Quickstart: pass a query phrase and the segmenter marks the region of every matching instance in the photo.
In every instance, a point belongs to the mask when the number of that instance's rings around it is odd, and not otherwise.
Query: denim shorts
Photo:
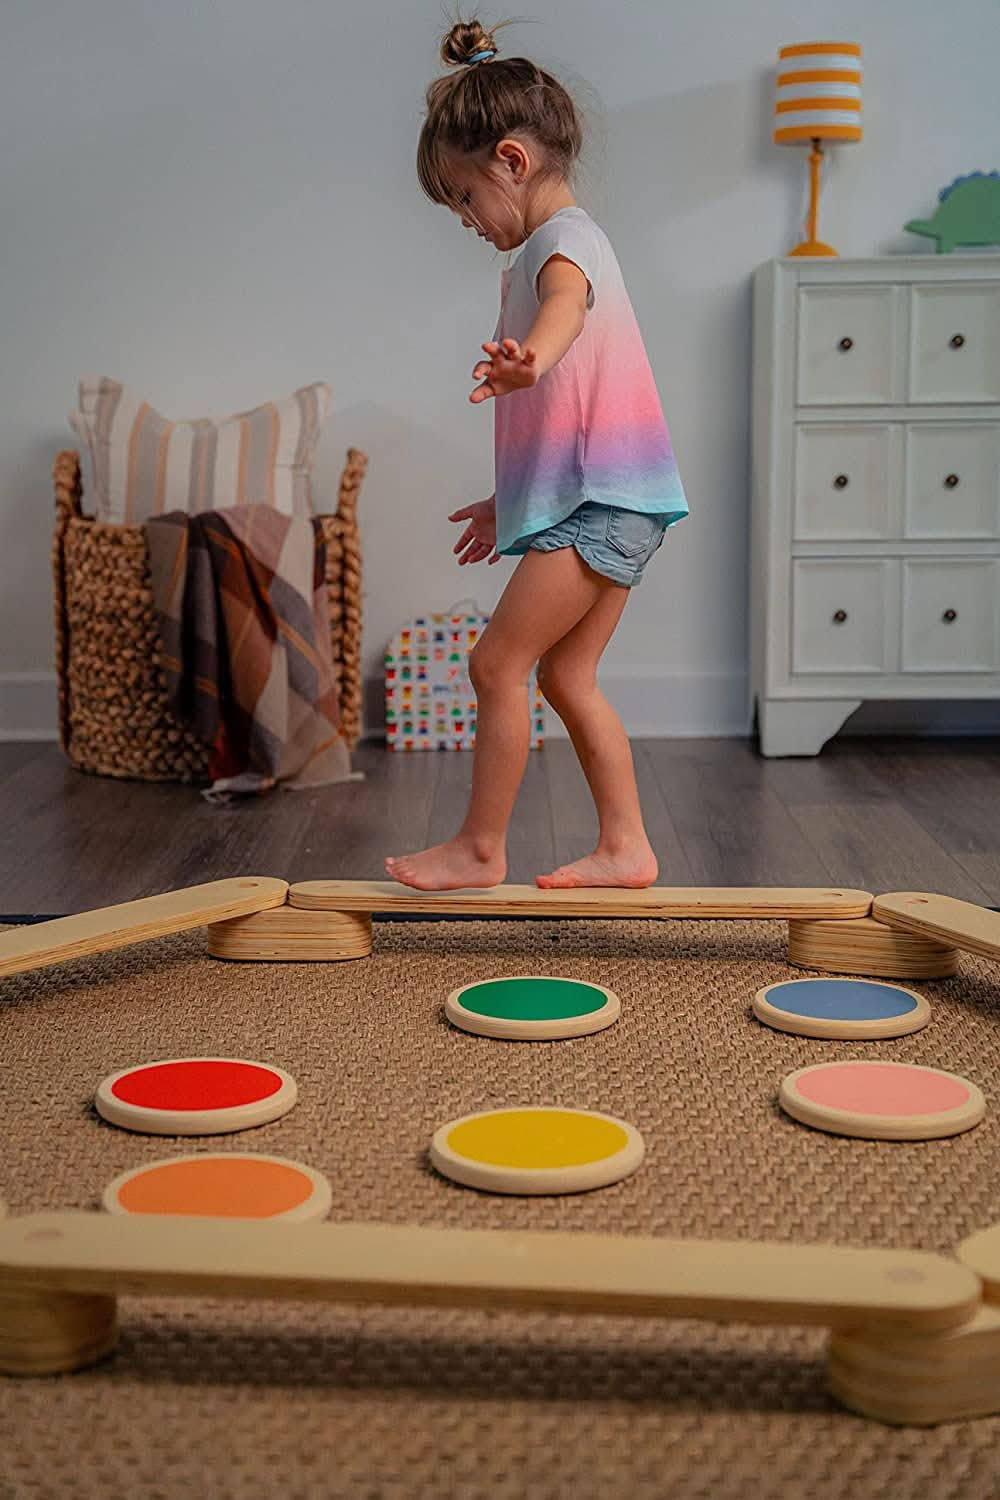
[[[640,583],[646,565],[662,543],[666,527],[664,517],[586,501],[566,519],[535,534],[530,541],[530,550],[553,551],[572,546],[587,565],[599,574],[620,585],[632,587]]]

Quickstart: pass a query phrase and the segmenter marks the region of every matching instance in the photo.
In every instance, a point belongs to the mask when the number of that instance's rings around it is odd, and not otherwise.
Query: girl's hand
[[[449,516],[449,520],[457,522],[467,519],[470,523],[453,549],[455,554],[462,554],[459,558],[459,565],[478,562],[489,556],[490,565],[500,560],[500,555],[495,549],[496,540],[495,495],[485,500],[457,510]]]
[[[520,345],[516,340],[508,338],[499,343],[491,341],[484,343],[481,347],[489,356],[488,360],[478,362],[473,371],[473,378],[483,382],[470,393],[469,401],[476,404],[491,397],[496,397],[534,385],[539,377],[534,350]]]

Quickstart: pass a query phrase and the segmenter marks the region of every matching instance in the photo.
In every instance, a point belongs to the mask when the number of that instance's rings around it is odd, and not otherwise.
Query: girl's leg
[[[470,803],[462,827],[453,839],[415,855],[386,858],[386,872],[393,878],[412,887],[429,890],[492,886],[501,882],[506,875],[505,835],[529,750],[530,727],[527,684],[531,670],[541,655],[567,634],[610,591],[625,593],[589,569],[571,546],[551,552],[528,551],[519,562],[484,633],[470,658],[470,672],[477,697],[477,732]]]
[[[593,794],[599,819],[599,839],[594,853],[537,879],[541,888],[592,886],[644,887],[653,883],[658,872],[657,861],[643,825],[630,745],[620,720],[596,685],[597,665],[627,602],[629,589],[614,585],[598,599],[578,624],[548,650],[539,662],[539,683],[546,698],[565,724]]]

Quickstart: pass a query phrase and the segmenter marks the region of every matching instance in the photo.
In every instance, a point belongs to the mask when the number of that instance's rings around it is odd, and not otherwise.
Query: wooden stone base
[[[208,924],[208,953],[216,958],[240,961],[334,961],[364,958],[370,955],[372,947],[372,921],[370,915],[362,913],[307,910],[285,905],[234,919]]]
[[[793,919],[789,921],[788,962],[796,966],[827,972],[902,979],[941,978],[953,975],[958,971],[959,955],[956,948],[928,937],[893,929],[868,916],[841,920]]]
[[[117,1297],[53,1291],[0,1289],[0,1373],[12,1375],[41,1375],[70,1372],[94,1363],[110,1352],[118,1341]]]
[[[967,1237],[956,1249],[956,1259],[980,1278],[984,1301],[966,1322],[950,1330],[893,1330],[875,1325],[833,1331],[829,1347],[828,1381],[833,1394],[853,1410],[886,1423],[902,1425],[934,1425],[942,1422],[967,1420],[1000,1413],[1000,1223]]]
[[[833,1332],[829,1346],[828,1381],[832,1394],[849,1408],[876,1420],[895,1425],[923,1426],[993,1415],[1000,1411],[1000,1308],[985,1303],[963,1327],[939,1334],[910,1336],[871,1329]]]

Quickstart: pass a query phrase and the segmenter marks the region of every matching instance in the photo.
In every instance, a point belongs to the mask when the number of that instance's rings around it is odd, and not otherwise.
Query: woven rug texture
[[[808,1040],[765,1029],[748,1012],[754,990],[790,976],[782,922],[684,921],[378,922],[372,959],[338,964],[229,964],[206,958],[204,933],[185,934],[0,982],[3,1161],[0,1190],[10,1212],[95,1207],[112,1176],[144,1162],[193,1150],[250,1150],[294,1157],[326,1173],[333,1187],[332,1220],[897,1246],[949,1252],[962,1237],[1000,1219],[1000,967],[967,954],[955,979],[914,983],[934,1007],[930,1026],[912,1036],[873,1044]],[[70,1376],[0,1380],[0,1499],[282,1500],[619,1500],[993,1500],[1000,1495],[1000,1418],[928,1429],[890,1429],[845,1411],[825,1391],[822,1330],[544,1314],[233,1301],[122,1298],[120,1345],[106,1362]],[[644,1133],[648,1156],[638,1172],[618,1186],[582,1195],[533,1199],[486,1195],[444,1181],[427,1165],[427,1145],[438,1124],[475,1110],[521,1104],[580,1106],[624,1117]],[[975,1130],[943,1142],[879,1143],[828,1136],[790,1121],[775,1104],[783,1074],[812,1062],[855,1057],[929,1063],[969,1077],[987,1094],[988,1116]],[[196,1054],[241,1056],[282,1065],[298,1080],[299,1104],[279,1122],[238,1134],[193,1140],[136,1136],[100,1121],[91,1103],[100,1078],[132,1063]],[[596,981],[620,995],[621,1021],[596,1036],[556,1043],[502,1043],[453,1030],[442,1017],[447,992],[472,980],[531,971]]]

